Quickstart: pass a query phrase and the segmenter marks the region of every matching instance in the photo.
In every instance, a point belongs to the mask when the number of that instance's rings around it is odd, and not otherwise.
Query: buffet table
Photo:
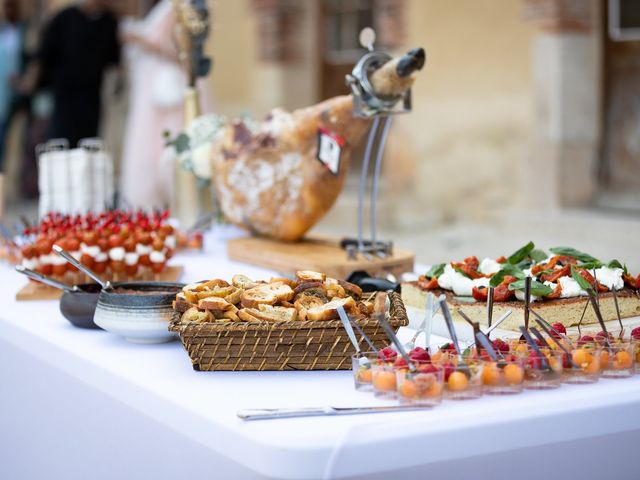
[[[16,302],[13,295],[25,280],[5,264],[0,266],[0,384],[0,479],[69,479],[189,478],[206,479],[277,478],[300,479],[331,478],[505,478],[622,478],[637,470],[633,456],[640,441],[640,376],[623,380],[602,380],[596,385],[566,386],[554,391],[524,393],[513,397],[488,397],[466,402],[446,402],[430,411],[242,422],[235,413],[243,408],[385,404],[368,393],[354,391],[351,372],[195,372],[179,341],[158,345],[135,345],[102,331],[87,331],[72,327],[58,312],[57,301]],[[222,242],[208,237],[205,257],[191,253],[180,255],[175,261],[185,265],[185,282],[242,273],[264,279],[274,273],[228,261]]]

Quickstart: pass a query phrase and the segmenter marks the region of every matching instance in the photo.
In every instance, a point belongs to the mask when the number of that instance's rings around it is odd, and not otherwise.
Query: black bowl
[[[81,290],[77,292],[64,292],[60,300],[59,307],[62,314],[71,324],[79,328],[94,329],[102,329],[93,322],[94,315],[101,289],[100,285],[95,283],[90,284],[81,284],[77,287]]]

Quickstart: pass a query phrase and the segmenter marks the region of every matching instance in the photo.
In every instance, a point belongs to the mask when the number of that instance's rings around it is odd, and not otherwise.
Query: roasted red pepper
[[[420,276],[418,281],[418,285],[421,289],[426,290],[430,290],[435,289],[439,287],[437,277],[432,277],[434,278],[429,279],[424,276]]]
[[[566,265],[560,269],[548,274],[541,275],[541,281],[543,282],[547,281],[555,283],[561,277],[566,276],[571,274],[570,265]]]
[[[488,293],[489,289],[485,287],[473,287],[472,290],[472,295],[475,300],[481,302],[486,302],[488,297]]]

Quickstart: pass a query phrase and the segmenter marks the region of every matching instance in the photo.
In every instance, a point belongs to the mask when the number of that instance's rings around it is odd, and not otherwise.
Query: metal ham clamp
[[[375,256],[385,258],[392,255],[393,247],[392,242],[377,241],[377,200],[383,153],[391,123],[391,115],[411,112],[411,88],[398,88],[400,86],[385,82],[384,75],[370,75],[392,60],[391,56],[384,52],[374,50],[375,32],[370,28],[364,28],[360,34],[360,44],[369,50],[358,62],[351,73],[346,76],[346,81],[353,94],[354,116],[369,118],[373,117],[373,123],[368,136],[360,177],[358,197],[358,233],[357,240],[348,239],[343,242],[348,258],[356,259],[360,254],[370,261]],[[408,52],[405,56],[395,59],[395,73],[399,79],[406,79],[406,84],[401,87],[410,87],[412,80],[411,76],[413,72],[422,68],[425,62],[425,52],[421,47]],[[376,153],[370,197],[370,224],[371,238],[365,241],[363,232],[364,214],[364,201],[368,171],[374,146],[376,146]]]

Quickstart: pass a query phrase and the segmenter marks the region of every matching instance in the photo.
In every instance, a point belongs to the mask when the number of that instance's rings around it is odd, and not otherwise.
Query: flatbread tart
[[[487,300],[490,286],[494,289],[493,318],[498,318],[509,309],[513,313],[500,328],[517,331],[524,323],[524,278],[532,277],[531,307],[549,323],[561,323],[566,327],[599,323],[592,307],[587,306],[589,291],[596,292],[600,310],[604,321],[617,320],[619,311],[620,318],[640,316],[640,275],[634,278],[618,260],[604,262],[570,247],[552,247],[549,254],[535,248],[534,243],[530,242],[508,257],[478,260],[474,255],[462,261],[436,265],[417,280],[402,284],[402,299],[405,305],[424,310],[428,292],[437,295],[444,294],[451,311],[463,310],[470,319],[487,325]]]

